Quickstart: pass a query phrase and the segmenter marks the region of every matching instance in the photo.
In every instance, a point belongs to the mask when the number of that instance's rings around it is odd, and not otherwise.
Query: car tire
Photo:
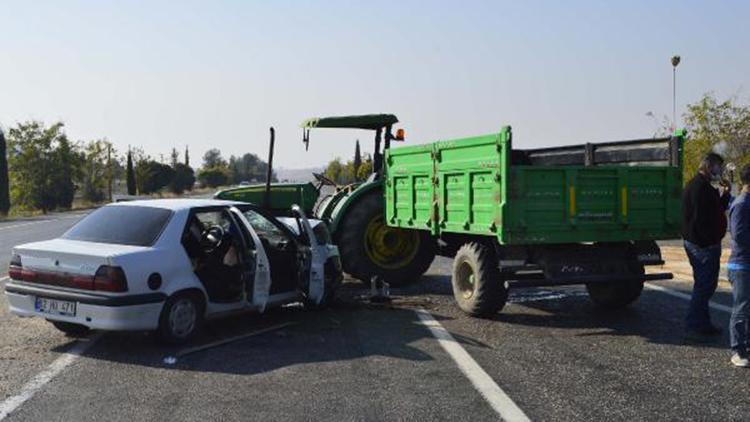
[[[59,321],[49,321],[56,329],[64,333],[70,337],[83,337],[87,335],[90,331],[89,327],[85,326],[81,324]]]
[[[639,297],[643,289],[644,284],[643,280],[631,280],[631,281],[611,283],[591,283],[586,285],[590,299],[598,306],[605,309],[615,310],[624,308],[636,301]],[[634,275],[643,275],[645,272],[644,266],[639,263],[633,263],[629,265],[629,272]]]
[[[452,282],[454,297],[461,310],[470,315],[482,317],[492,316],[501,310],[507,301],[508,291],[500,273],[498,260],[493,247],[476,242],[465,244],[459,248],[453,261],[452,276]]]
[[[170,297],[166,302],[162,310],[159,320],[159,326],[157,332],[159,339],[164,343],[174,345],[183,344],[188,342],[195,337],[202,327],[204,307],[202,298],[197,293],[188,292],[184,293],[179,293]]]

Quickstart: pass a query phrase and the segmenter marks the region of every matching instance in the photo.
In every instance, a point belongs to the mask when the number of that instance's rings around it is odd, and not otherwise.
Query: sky
[[[723,99],[734,96],[744,103],[750,102],[750,2],[746,1],[450,1],[128,1],[22,1],[0,0],[0,126],[7,128],[25,120],[64,121],[69,139],[80,140],[107,138],[122,152],[135,145],[157,158],[189,146],[193,166],[208,148],[219,148],[225,157],[251,152],[266,158],[269,126],[276,127],[275,166],[287,168],[319,167],[335,157],[351,159],[355,139],[360,139],[364,152],[372,152],[371,132],[321,129],[312,133],[309,152],[304,151],[299,123],[307,117],[344,114],[395,113],[407,135],[406,145],[498,132],[503,125],[512,125],[515,147],[525,148],[650,137],[672,110],[672,54],[683,57],[677,71],[677,115],[708,91]]]

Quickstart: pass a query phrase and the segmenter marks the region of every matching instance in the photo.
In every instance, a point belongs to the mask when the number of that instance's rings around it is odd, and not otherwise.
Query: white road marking
[[[4,226],[0,227],[0,231],[10,229],[33,225],[41,223],[57,221],[57,219],[48,219],[46,220],[39,220],[27,223],[19,224],[8,226]]]
[[[0,226],[0,231],[10,229],[22,227],[32,225],[57,221],[67,219],[79,218],[85,215],[85,213],[79,213],[68,216],[50,219],[36,220],[31,222],[19,224],[8,226]]]
[[[3,420],[25,402],[31,398],[45,385],[61,373],[64,369],[70,365],[99,339],[102,334],[95,334],[86,341],[78,341],[66,352],[28,382],[22,387],[21,392],[4,400],[0,405],[0,421]]]
[[[451,357],[460,369],[484,398],[503,420],[511,422],[516,421],[531,421],[526,415],[494,381],[442,325],[427,311],[421,309],[416,311],[422,325],[426,326],[444,349]]]
[[[679,298],[689,301],[691,300],[691,295],[683,292],[677,291],[658,285],[650,283],[644,283],[644,287],[653,290],[657,291]],[[710,300],[709,305],[712,309],[725,312],[731,313],[733,309],[729,306],[724,305],[711,301]]]

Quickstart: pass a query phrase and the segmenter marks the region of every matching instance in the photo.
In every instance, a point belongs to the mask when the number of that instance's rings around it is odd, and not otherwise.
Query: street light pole
[[[672,129],[673,133],[675,131],[677,126],[676,121],[676,69],[680,62],[682,58],[678,55],[676,55],[671,58],[671,62],[673,69],[673,110]]]

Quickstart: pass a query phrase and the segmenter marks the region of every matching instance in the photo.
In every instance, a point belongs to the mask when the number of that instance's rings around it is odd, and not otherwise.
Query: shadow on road
[[[123,364],[191,371],[212,372],[245,375],[264,373],[295,365],[350,361],[352,365],[368,365],[373,360],[383,363],[378,358],[383,357],[415,362],[434,360],[434,356],[426,352],[424,340],[433,338],[428,329],[420,324],[415,312],[401,309],[373,309],[363,306],[359,307],[347,301],[321,311],[310,311],[294,306],[271,310],[263,315],[249,314],[208,322],[201,336],[185,347],[170,347],[159,344],[151,333],[119,332],[106,333],[97,344],[86,353],[86,357]],[[164,358],[175,354],[186,347],[199,346],[285,322],[298,322],[294,326],[248,338],[180,358],[174,365],[164,364]],[[454,335],[458,342],[486,348],[485,344],[464,336]],[[437,343],[428,343],[434,348]]]
[[[727,327],[728,323],[728,314],[717,311],[712,311],[713,322],[724,330],[724,334],[706,342],[697,342],[686,339],[684,324],[684,316],[687,310],[687,302],[661,293],[645,290],[639,300],[627,308],[619,310],[607,310],[593,304],[579,288],[578,294],[555,300],[520,303],[521,307],[519,312],[499,313],[493,320],[510,324],[537,327],[577,330],[576,336],[587,337],[607,336],[628,337],[639,337],[651,343],[669,345],[724,349],[728,347]],[[723,301],[725,292],[717,292],[715,298]],[[532,311],[524,311],[523,307]]]
[[[669,345],[724,349],[728,347],[728,336],[727,331],[729,314],[716,310],[711,310],[713,322],[724,330],[724,334],[706,342],[697,342],[686,339],[684,324],[684,317],[687,311],[688,301],[645,288],[639,300],[627,308],[619,310],[607,310],[593,304],[590,300],[584,286],[573,287],[523,288],[511,291],[509,302],[505,309],[489,320],[519,326],[574,330],[580,331],[572,335],[583,337],[611,336],[626,337],[632,336],[642,338],[651,343]],[[399,295],[431,295],[452,296],[451,279],[446,275],[429,274],[423,277],[421,282],[398,290]],[[717,291],[712,300],[718,303],[732,303],[731,292]]]

